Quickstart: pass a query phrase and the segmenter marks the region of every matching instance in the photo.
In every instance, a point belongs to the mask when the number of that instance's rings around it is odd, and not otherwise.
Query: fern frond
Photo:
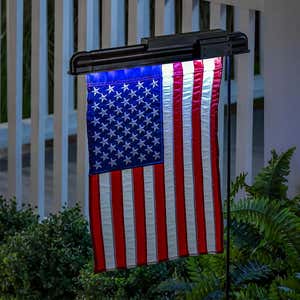
[[[168,294],[172,293],[173,294],[181,293],[189,291],[191,291],[192,285],[189,283],[178,279],[172,278],[170,278],[162,282],[155,288],[154,292],[156,293],[163,294],[167,293]]]
[[[246,180],[247,173],[241,173],[240,175],[236,177],[235,181],[231,183],[230,192],[230,196],[232,200],[240,190],[246,187],[248,187],[245,180]]]
[[[216,277],[214,273],[211,273],[207,274],[201,273],[197,279],[197,283],[194,284],[192,290],[186,294],[186,299],[190,300],[207,299],[205,300],[214,299],[222,299],[224,295],[222,291],[221,283],[218,277]],[[218,298],[212,298],[211,299],[212,295],[214,295],[214,297],[220,297]]]
[[[267,289],[264,288],[259,286],[260,285],[252,283],[241,289],[242,290],[236,291],[234,293],[234,299],[239,300],[266,300],[268,295],[268,293]]]
[[[272,270],[266,265],[260,264],[259,262],[255,261],[250,261],[245,264],[236,265],[233,270],[231,276],[234,284],[238,286],[250,282],[264,280],[271,276],[272,276]]]
[[[232,205],[232,217],[238,221],[248,222],[257,228],[267,242],[273,243],[276,242],[283,245],[285,248],[290,250],[293,255],[300,253],[300,220],[296,215],[287,208],[282,209],[278,203],[271,202],[267,199],[255,198],[252,200],[242,200]]]
[[[293,154],[296,148],[291,148],[283,153],[279,155],[273,150],[271,153],[272,157],[267,166],[263,168],[261,172],[254,178],[254,183],[251,187],[247,187],[246,190],[249,194],[255,197],[259,196],[264,197],[271,199],[286,199],[286,193],[288,188],[286,184],[287,182],[286,176],[288,176],[290,171],[290,161]]]

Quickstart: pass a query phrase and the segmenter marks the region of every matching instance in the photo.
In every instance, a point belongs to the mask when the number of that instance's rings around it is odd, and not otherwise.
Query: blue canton
[[[89,151],[90,174],[94,174],[155,164],[163,162],[163,139],[162,116],[162,87],[161,70],[160,66],[149,66],[138,68],[89,74],[87,77],[88,91],[87,124]]]

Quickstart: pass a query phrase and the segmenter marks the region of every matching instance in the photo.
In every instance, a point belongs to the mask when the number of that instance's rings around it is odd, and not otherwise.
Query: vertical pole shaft
[[[231,223],[230,208],[230,178],[231,156],[231,67],[230,56],[226,56],[226,65],[227,87],[227,208],[226,206],[227,214],[227,218],[226,247],[226,300],[230,300],[230,227]]]

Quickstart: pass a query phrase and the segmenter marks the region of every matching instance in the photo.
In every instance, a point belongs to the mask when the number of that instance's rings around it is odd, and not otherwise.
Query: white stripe
[[[147,244],[147,262],[149,263],[157,261],[156,240],[156,225],[155,212],[154,191],[153,168],[153,166],[144,167],[144,176],[145,198],[145,206],[146,222]]]
[[[204,202],[205,214],[206,228],[207,248],[208,252],[215,252],[215,235],[214,212],[213,200],[212,181],[211,161],[211,157],[210,124],[210,113],[211,101],[212,89],[214,73],[214,59],[207,59],[203,61],[204,65],[203,84],[202,88],[201,111],[201,131],[202,153],[203,175]]]
[[[185,204],[186,215],[187,235],[188,246],[189,254],[197,254],[196,222],[195,216],[194,193],[193,171],[192,150],[192,101],[194,69],[193,61],[192,61],[182,63],[183,69],[183,95],[182,99],[183,121],[183,136],[184,140],[183,147],[184,171]]]
[[[111,192],[110,173],[105,173],[103,174],[99,174],[100,196],[100,205],[102,225],[103,239],[104,244],[105,260],[107,270],[115,268],[114,245],[114,238],[112,221],[111,198]]]
[[[136,260],[135,227],[134,202],[133,187],[132,170],[130,169],[128,170],[122,170],[122,176],[123,196],[123,200],[124,222],[125,235],[126,247],[126,259],[127,267],[136,265]]]
[[[167,230],[168,250],[168,254],[169,258],[176,257],[178,256],[177,245],[176,211],[175,201],[174,180],[174,168],[173,139],[173,64],[166,64],[162,65],[163,83],[163,119],[164,141],[164,169],[165,183],[166,205],[166,216]]]

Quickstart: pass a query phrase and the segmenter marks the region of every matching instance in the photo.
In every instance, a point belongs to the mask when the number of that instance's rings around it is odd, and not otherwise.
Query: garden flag
[[[89,198],[90,220],[96,272],[154,263],[185,256],[209,253],[218,253],[223,251],[223,226],[221,201],[217,131],[218,123],[218,105],[222,68],[222,58],[209,59],[142,67],[113,71],[87,74],[88,101],[87,114],[87,124],[89,151]]]

